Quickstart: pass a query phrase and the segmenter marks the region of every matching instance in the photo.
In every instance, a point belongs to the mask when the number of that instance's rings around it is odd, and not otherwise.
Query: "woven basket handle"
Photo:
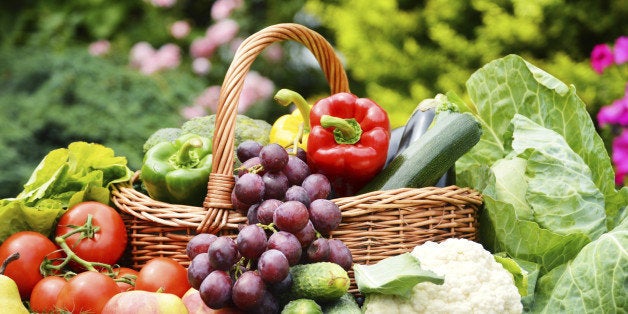
[[[301,43],[311,51],[317,60],[329,84],[332,95],[339,92],[349,92],[349,86],[345,71],[332,46],[319,34],[303,25],[291,23],[283,23],[270,26],[261,30],[244,40],[236,52],[233,60],[227,72],[221,88],[218,107],[216,115],[213,145],[213,163],[208,185],[208,193],[202,206],[208,211],[196,231],[214,233],[226,224],[229,212],[232,208],[231,199],[231,192],[235,182],[233,176],[235,126],[239,99],[244,83],[245,78],[254,60],[266,47],[275,42],[291,40]]]

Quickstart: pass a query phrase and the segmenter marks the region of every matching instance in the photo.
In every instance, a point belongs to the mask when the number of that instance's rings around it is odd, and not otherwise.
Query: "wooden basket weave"
[[[129,182],[113,186],[112,201],[124,215],[130,235],[132,267],[138,268],[152,258],[162,256],[174,258],[184,265],[188,265],[185,248],[189,239],[200,231],[223,235],[236,235],[239,227],[247,222],[246,217],[233,210],[230,197],[235,182],[233,174],[234,152],[233,147],[237,107],[245,76],[252,63],[265,47],[277,41],[293,40],[307,47],[316,58],[329,84],[331,93],[349,92],[348,80],[341,63],[330,44],[319,34],[299,24],[286,23],[270,26],[248,37],[237,50],[222,85],[217,113],[213,149],[213,165],[208,184],[208,192],[202,207],[171,204],[154,200],[133,188],[137,175]],[[339,228],[330,235],[341,240],[351,249],[355,263],[370,264],[387,257],[410,251],[413,247],[426,241],[438,241],[454,237],[475,240],[477,223],[477,211],[482,203],[481,195],[475,190],[453,186],[443,188],[429,187],[416,189],[408,188],[385,191],[378,191],[351,197],[339,198],[332,200],[341,207],[342,221]]]

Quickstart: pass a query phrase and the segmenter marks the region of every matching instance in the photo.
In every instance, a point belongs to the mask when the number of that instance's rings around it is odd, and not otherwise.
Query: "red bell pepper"
[[[390,124],[386,111],[371,100],[366,98],[361,98],[349,93],[338,93],[315,102],[310,112],[310,132],[307,149],[307,160],[312,171],[323,174],[329,179],[336,196],[340,197],[353,195],[368,182],[382,169],[385,164],[390,137]]]

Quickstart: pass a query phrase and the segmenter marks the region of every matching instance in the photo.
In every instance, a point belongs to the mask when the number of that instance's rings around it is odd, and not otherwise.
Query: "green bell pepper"
[[[207,184],[212,165],[212,143],[208,138],[193,134],[185,134],[173,141],[163,142],[152,147],[145,153],[141,170],[140,177],[146,190],[151,198],[164,202],[180,204],[200,206],[207,194]]]

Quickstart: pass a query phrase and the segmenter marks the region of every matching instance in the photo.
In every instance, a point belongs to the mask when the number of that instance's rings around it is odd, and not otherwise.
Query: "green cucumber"
[[[301,299],[311,299],[317,301],[333,301],[338,299],[348,292],[350,281],[348,274],[342,267],[337,264],[329,262],[317,262],[317,263],[293,265],[290,269],[290,273],[292,277],[292,285],[288,294],[290,300]]]
[[[448,170],[454,166],[457,160],[479,142],[482,132],[480,123],[469,113],[454,112],[450,109],[438,112],[433,124],[423,135],[414,141],[398,155],[359,192],[360,194],[378,190],[389,190],[406,187],[417,188],[435,185],[438,181]]]
[[[360,314],[362,313],[361,309],[356,300],[354,296],[350,293],[347,293],[339,299],[333,302],[321,303],[321,307],[324,314]]]
[[[308,299],[297,299],[291,301],[282,309],[281,314],[323,314],[320,304],[319,306],[314,300]]]

